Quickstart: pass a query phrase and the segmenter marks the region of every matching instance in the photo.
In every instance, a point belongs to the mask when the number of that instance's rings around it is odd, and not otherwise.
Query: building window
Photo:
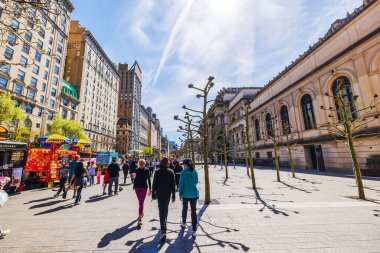
[[[26,67],[28,62],[28,59],[26,57],[22,56],[20,58],[20,65],[24,67]]]
[[[43,42],[40,40],[38,40],[37,43],[37,48],[41,50],[43,49]]]
[[[11,27],[16,33],[18,31],[19,27],[19,22],[18,21],[13,19],[11,22]]]
[[[63,47],[62,49],[62,45],[58,44],[57,49],[58,52],[61,53],[62,53]]]
[[[23,89],[23,86],[17,83],[15,83],[14,90],[15,93],[17,94],[21,94]]]
[[[50,65],[50,61],[51,60],[47,59],[46,58],[45,67],[49,67]]]
[[[35,60],[39,62],[41,61],[41,52],[40,54],[37,50],[35,53]]]
[[[43,38],[45,38],[45,30],[44,32],[43,28],[40,27],[38,34]]]
[[[48,71],[44,71],[44,76],[43,77],[46,81],[48,78]]]
[[[340,92],[344,101],[344,105],[346,108],[350,108],[351,116],[350,114],[351,119],[355,119],[357,118],[355,105],[352,91],[350,81],[347,77],[342,76],[335,80],[335,81],[332,87],[332,90],[334,98],[337,114],[339,120],[341,120],[341,115],[339,106],[338,97],[339,92]]]
[[[4,54],[5,58],[9,60],[12,60],[13,58],[14,50],[11,48],[7,46],[6,47]]]
[[[55,74],[59,74],[60,70],[61,69],[57,66],[54,67],[54,72]]]
[[[257,141],[261,140],[260,128],[260,124],[258,119],[256,119],[255,122],[255,129],[256,139]]]
[[[30,45],[28,43],[24,42],[23,45],[22,51],[27,54],[29,54],[30,50]]]
[[[49,105],[51,108],[55,108],[55,101],[51,99],[50,98]]]
[[[40,128],[40,123],[36,123],[36,128]]]
[[[269,137],[273,137],[273,123],[272,118],[269,112],[268,114],[267,112],[266,117],[266,122],[267,134]]]
[[[61,62],[61,57],[58,55],[56,55],[55,59],[56,63],[60,64]]]
[[[13,33],[9,33],[7,38],[8,44],[13,45],[11,46],[15,45],[16,41],[16,35]]]
[[[7,86],[8,80],[0,76],[0,88],[7,88]]]
[[[11,66],[9,64],[7,65],[0,65],[0,70],[5,73],[8,73],[9,75]]]
[[[304,118],[305,130],[313,129],[316,127],[315,122],[314,114],[313,111],[312,100],[310,95],[307,94],[303,96],[301,102],[303,118]]]
[[[56,90],[57,89],[53,88],[51,90],[51,96],[55,97],[56,95]]]
[[[27,104],[25,106],[25,112],[28,113],[32,114],[33,110],[33,107],[31,105]]]
[[[72,102],[71,103],[71,107],[74,111],[76,108],[76,104]]]
[[[54,116],[54,113],[49,111],[48,114],[48,118],[49,120],[53,120]]]
[[[260,157],[260,152],[256,152],[256,155],[255,155],[258,160]]]
[[[46,90],[46,83],[43,83],[42,85],[42,89],[41,89],[44,93]]]
[[[38,75],[39,73],[39,66],[35,64],[34,63],[32,71],[33,73]]]
[[[71,120],[75,120],[75,113],[73,112],[71,112],[70,120],[71,118]]]
[[[280,110],[281,121],[282,129],[284,135],[289,134],[291,132],[289,118],[287,106],[283,105]]]
[[[38,86],[37,85],[37,79],[35,77],[31,77],[31,80],[30,85],[34,87]]]
[[[45,103],[44,102],[45,97],[42,95],[40,95],[39,103],[41,104]]]
[[[53,37],[50,37],[49,40],[49,45],[52,45],[53,43]]]
[[[42,25],[46,27],[47,23],[47,19],[43,17],[41,17],[41,23],[44,24]]]
[[[271,151],[267,152],[267,158],[273,158],[273,155]]]
[[[67,99],[63,98],[63,104],[66,106],[68,106],[69,103]]]
[[[51,54],[51,48],[48,48],[47,53],[50,57]]]
[[[67,114],[68,114],[67,110],[63,109],[62,112],[62,118],[65,119],[67,118]]]
[[[42,108],[38,108],[38,113],[37,114],[40,118],[42,116],[43,112]]]
[[[31,89],[27,89],[27,97],[34,100],[36,92],[35,91]]]
[[[22,81],[24,81],[25,77],[25,72],[20,70],[19,69],[17,76],[18,79]]]
[[[59,84],[58,83],[58,78],[54,76],[52,79],[52,83],[55,85]]]
[[[32,33],[29,31],[25,31],[24,35],[25,39],[27,39],[29,41],[33,40],[32,39]]]
[[[59,41],[59,42],[63,43],[64,39],[64,38],[60,33],[58,37]]]

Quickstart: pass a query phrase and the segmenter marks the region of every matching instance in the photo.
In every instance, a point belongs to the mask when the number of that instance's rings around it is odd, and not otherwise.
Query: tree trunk
[[[249,133],[249,125],[248,110],[244,113],[246,113],[246,139],[248,147],[248,153],[250,165],[251,176],[252,186],[253,189],[256,189],[256,185],[253,166],[252,150],[250,142]]]
[[[208,119],[207,110],[207,97],[205,94],[204,99],[203,118],[203,124],[202,128],[203,136],[203,145],[204,163],[205,183],[205,204],[209,204],[211,202],[210,189],[209,175],[208,162],[208,128],[207,130],[208,125],[207,124],[208,122],[207,117]]]
[[[224,153],[224,156],[225,170],[226,179],[228,179],[228,164],[227,153],[226,142],[225,137],[223,132],[223,142],[224,148],[223,146],[224,150],[223,149]]]
[[[282,181],[280,179],[279,164],[278,153],[277,143],[274,137],[274,148],[275,162],[276,170],[277,180],[278,182]]]

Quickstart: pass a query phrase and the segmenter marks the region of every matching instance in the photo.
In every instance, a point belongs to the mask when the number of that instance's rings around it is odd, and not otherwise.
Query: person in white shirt
[[[90,176],[90,186],[94,185],[94,177],[96,172],[96,168],[97,168],[93,160],[90,164],[89,169],[88,167],[88,171]]]

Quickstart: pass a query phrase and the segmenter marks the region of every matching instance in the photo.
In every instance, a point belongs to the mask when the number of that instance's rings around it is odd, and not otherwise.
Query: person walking
[[[75,155],[75,156],[74,160],[70,162],[69,167],[69,172],[68,181],[69,179],[68,185],[65,191],[62,196],[63,199],[66,199],[67,193],[70,190],[74,183],[75,174],[75,170],[77,167],[78,162],[80,157],[79,155]],[[74,186],[74,193],[73,198],[77,197],[76,196],[76,190]]]
[[[181,172],[179,186],[179,193],[180,199],[183,203],[181,228],[184,229],[186,226],[186,222],[188,207],[189,202],[191,209],[192,231],[193,231],[192,236],[195,240],[196,236],[196,232],[198,223],[197,219],[196,206],[197,201],[199,198],[199,192],[197,188],[198,180],[198,172],[194,169],[192,161],[190,159],[186,159],[184,162],[185,169]]]
[[[60,182],[59,184],[59,188],[58,192],[53,196],[58,198],[61,192],[61,191],[65,192],[65,185],[68,179],[69,167],[66,165],[68,165],[66,161],[62,161],[62,166],[59,171],[59,174],[58,172]]]
[[[178,160],[175,160],[173,163],[174,167],[173,172],[174,170],[175,176],[176,186],[178,190],[179,185],[179,181],[181,172],[183,171],[183,167],[180,164]]]
[[[122,167],[124,178],[124,184],[126,184],[126,180],[128,176],[128,174],[130,170],[130,166],[126,160],[125,159]]]
[[[115,184],[114,193],[116,195],[118,195],[118,191],[119,175],[120,167],[118,163],[117,162],[117,158],[115,157],[112,158],[112,162],[108,167],[108,174],[109,178],[108,193],[109,196],[112,196],[112,188],[113,184]]]
[[[97,168],[97,173],[96,171],[97,179],[97,184],[100,184],[101,177],[102,171],[100,168]]]
[[[89,169],[88,167],[88,172],[90,177],[89,184],[90,182],[90,186],[94,185],[94,179],[96,171],[96,165],[95,167],[94,162],[93,160],[90,164]]]
[[[84,166],[83,162],[79,162],[77,165],[77,167],[75,170],[74,186],[77,191],[77,194],[75,200],[74,205],[78,205],[81,199],[81,193],[84,185],[86,185],[86,181],[85,176],[89,177],[89,175],[87,171],[84,167]]]
[[[105,190],[109,182],[109,177],[108,170],[107,166],[104,166],[104,170],[103,185],[103,195],[106,195],[106,191]]]
[[[153,199],[157,199],[158,203],[160,223],[161,235],[161,241],[166,241],[167,223],[168,211],[170,200],[175,201],[175,176],[173,171],[169,167],[169,162],[168,158],[163,158],[161,162],[161,166],[159,170],[156,171],[154,176],[153,183],[152,194],[153,192]]]
[[[0,208],[3,207],[8,200],[8,195],[5,191],[0,188]],[[0,239],[2,239],[11,232],[9,231],[11,230],[3,230],[0,225]],[[1,219],[1,215],[0,217]],[[4,215],[3,216],[4,218]]]
[[[144,215],[144,202],[147,194],[149,197],[152,191],[151,182],[151,180],[149,175],[149,171],[145,168],[145,161],[141,159],[138,163],[138,168],[135,172],[135,176],[134,181],[133,188],[136,194],[139,203],[139,207],[138,214],[139,212],[138,221],[138,225],[141,226],[142,224],[142,219]],[[149,187],[149,192],[148,190]]]

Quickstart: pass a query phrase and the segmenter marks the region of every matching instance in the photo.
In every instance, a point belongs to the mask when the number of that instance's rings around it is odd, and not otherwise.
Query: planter
[[[368,168],[366,169],[361,169],[361,172],[362,176],[380,177],[380,169]]]

